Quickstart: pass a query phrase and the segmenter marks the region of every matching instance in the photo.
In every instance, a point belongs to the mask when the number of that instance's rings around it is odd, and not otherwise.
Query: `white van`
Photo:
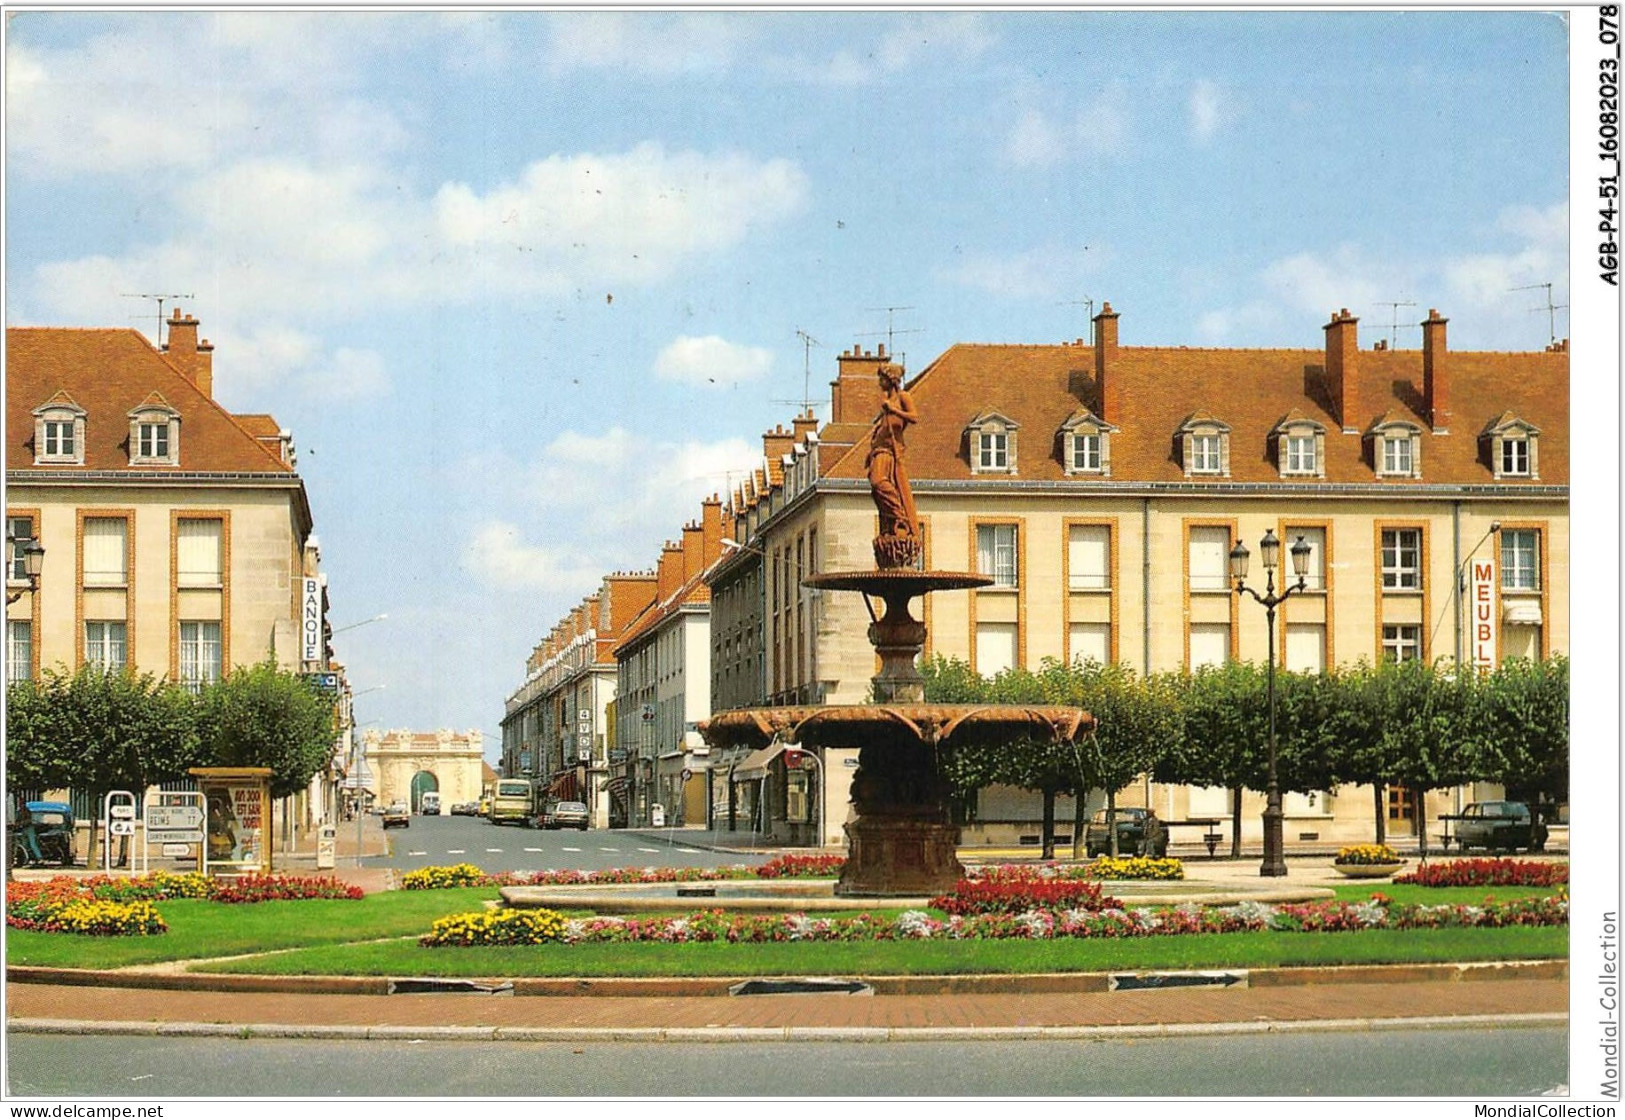
[[[440,815],[440,797],[438,792],[426,792],[421,795],[419,809],[421,815]]]

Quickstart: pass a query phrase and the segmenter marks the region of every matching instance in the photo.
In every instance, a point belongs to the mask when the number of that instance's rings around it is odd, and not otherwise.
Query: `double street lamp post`
[[[1274,577],[1279,558],[1280,542],[1270,529],[1260,541],[1261,562],[1266,576],[1266,587],[1263,595],[1245,584],[1251,553],[1239,539],[1229,554],[1230,575],[1237,595],[1245,592],[1266,608],[1268,644],[1268,726],[1266,807],[1263,813],[1264,858],[1260,871],[1261,877],[1283,877],[1287,875],[1284,853],[1282,799],[1278,780],[1275,679],[1275,609],[1293,593],[1307,590],[1306,576],[1311,547],[1301,535],[1290,549],[1295,584],[1285,585],[1278,595],[1275,590]]]

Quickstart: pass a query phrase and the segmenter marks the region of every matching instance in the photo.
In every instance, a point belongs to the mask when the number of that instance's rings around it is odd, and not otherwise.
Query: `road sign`
[[[652,704],[642,704],[640,715],[643,722],[654,722],[656,718],[656,707]]]
[[[184,857],[191,854],[191,845],[184,843],[165,843],[162,848],[163,855],[167,857]]]
[[[163,844],[166,855],[177,854],[169,852],[169,848],[178,846],[182,848],[181,854],[186,854],[187,845],[202,843],[205,835],[201,829],[195,830],[168,830],[154,834],[149,832],[148,843],[153,844]]]
[[[135,814],[135,806],[132,804],[113,804],[109,810],[111,817],[127,819],[134,818]]]
[[[119,836],[127,836],[134,835],[136,831],[136,822],[132,819],[123,819],[115,817],[109,821],[108,830],[110,835]]]
[[[201,829],[205,817],[202,808],[195,805],[182,805],[180,806],[149,806],[146,813],[146,822],[149,833],[165,831]]]

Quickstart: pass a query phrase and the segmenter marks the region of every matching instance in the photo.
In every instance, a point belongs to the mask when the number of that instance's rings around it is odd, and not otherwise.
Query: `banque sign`
[[[319,579],[303,578],[301,628],[303,652],[302,660],[306,662],[320,662],[322,658],[323,637],[322,630],[322,605]]]

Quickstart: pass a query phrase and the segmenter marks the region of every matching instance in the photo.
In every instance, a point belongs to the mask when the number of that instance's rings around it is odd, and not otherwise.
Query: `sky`
[[[1345,306],[1361,318],[1362,339],[1415,348],[1428,307],[1450,317],[1453,349],[1540,350],[1552,337],[1546,306],[1568,304],[1568,30],[1563,16],[1502,10],[1472,13],[834,12],[8,12],[5,46],[5,311],[8,325],[127,326],[156,335],[158,294],[197,317],[215,348],[215,396],[231,411],[271,413],[293,433],[328,576],[335,649],[357,693],[357,721],[385,729],[480,729],[497,755],[503,707],[533,647],[612,570],[648,568],[710,493],[725,494],[761,457],[761,434],[810,402],[824,419],[837,352],[890,341],[912,375],[955,342],[1052,343],[1089,336],[1089,308],[1112,302],[1124,344],[1319,348],[1329,313]]]

